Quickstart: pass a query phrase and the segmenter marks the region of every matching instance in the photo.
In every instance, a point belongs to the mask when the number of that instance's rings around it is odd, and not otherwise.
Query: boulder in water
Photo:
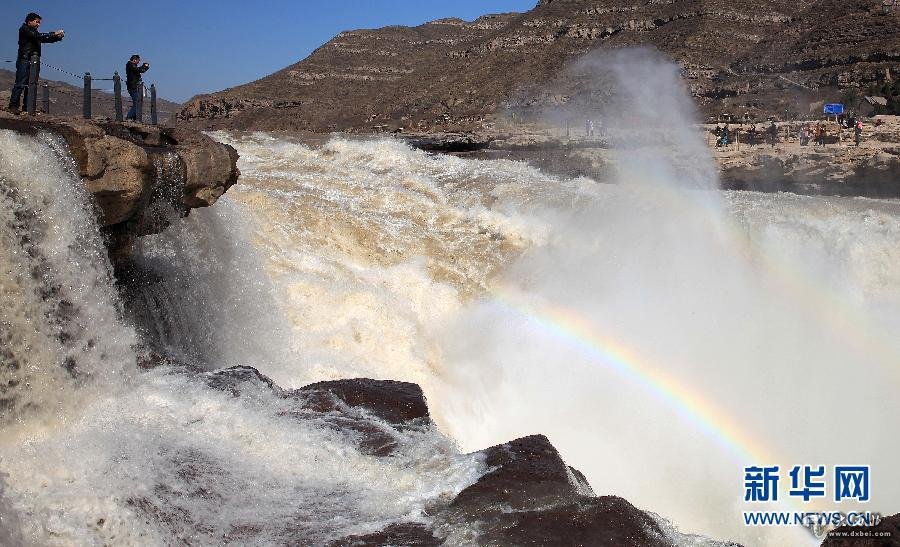
[[[430,508],[431,522],[394,522],[375,532],[352,535],[334,540],[330,545],[372,546],[377,545],[441,545],[447,529],[464,530],[476,544],[507,545],[596,545],[641,546],[672,545],[675,540],[662,529],[656,516],[638,509],[625,500],[615,496],[596,496],[583,475],[567,464],[544,435],[532,435],[479,451],[488,472],[451,499]],[[319,382],[291,391],[282,390],[274,382],[250,367],[234,367],[204,375],[207,385],[232,393],[235,397],[250,397],[255,390],[273,390],[290,402],[290,409],[281,413],[299,420],[311,420],[348,435],[361,453],[378,458],[391,457],[399,444],[415,442],[414,435],[433,427],[425,398],[419,386],[409,383],[365,378]],[[287,528],[282,537],[291,536]]]

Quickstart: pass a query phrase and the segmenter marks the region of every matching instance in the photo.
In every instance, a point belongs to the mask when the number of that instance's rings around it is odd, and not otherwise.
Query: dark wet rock
[[[481,451],[489,471],[474,484],[463,490],[450,505],[455,517],[478,522],[482,542],[499,545],[574,545],[643,546],[669,545],[655,521],[646,513],[637,509],[625,500],[613,496],[595,497],[583,474],[566,465],[548,439],[542,435],[532,435]]]
[[[270,379],[251,366],[237,366],[204,375],[207,385],[215,389],[228,392],[235,396],[240,396],[248,387],[252,386],[256,388],[264,387],[277,392],[281,391],[279,387]]]
[[[363,453],[382,457],[392,454],[400,441],[400,433],[409,429],[420,429],[429,427],[431,422],[424,396],[419,385],[398,381],[361,379],[350,379],[315,383],[290,392],[290,396],[299,402],[299,408],[289,414],[301,419],[309,416],[310,412],[322,415],[322,423],[333,429],[352,433],[358,450]],[[371,415],[378,419],[372,421]]]
[[[165,366],[170,367],[176,370],[186,373],[197,374],[205,371],[197,364],[174,358],[145,348],[137,348],[136,360],[136,364],[139,369],[147,370]]]
[[[308,392],[322,392],[331,394],[350,407],[362,407],[378,417],[392,424],[400,424],[414,420],[430,422],[427,404],[420,386],[411,383],[387,380],[351,379],[320,382],[303,387],[299,391]],[[331,408],[326,398],[310,398],[319,402],[323,409]]]
[[[470,134],[463,133],[459,134],[447,133],[441,133],[439,134],[417,135],[403,135],[404,140],[413,147],[428,151],[447,153],[462,152],[470,152],[487,148],[491,145],[492,137],[484,135]]]
[[[331,547],[406,546],[434,546],[446,544],[448,530],[462,531],[466,541],[473,545],[634,546],[667,546],[679,543],[661,529],[656,517],[615,496],[596,496],[582,473],[566,464],[546,436],[532,435],[479,451],[487,469],[483,476],[450,499],[430,505],[425,522],[391,522],[376,532],[346,536],[326,543]],[[210,386],[238,397],[258,397],[257,390],[269,390],[283,400],[285,409],[278,415],[297,420],[313,420],[317,425],[341,432],[361,453],[378,458],[391,457],[400,443],[416,442],[413,433],[433,427],[422,391],[417,385],[404,382],[364,379],[339,380],[315,383],[296,390],[284,390],[252,367],[234,367],[215,372],[197,373],[182,369],[174,372],[193,375]],[[194,522],[183,508],[192,498],[214,499],[212,484],[230,473],[201,453],[175,450],[167,456],[178,480],[173,484],[156,484],[147,492],[127,498],[127,503],[136,511],[160,525],[178,530],[194,529],[207,534],[204,522]],[[229,544],[252,543],[262,535],[272,531],[287,544],[302,543],[306,532],[300,523],[293,521],[267,524],[265,529],[252,523],[234,523],[222,537]]]
[[[502,504],[517,510],[530,509],[544,505],[546,499],[554,500],[559,498],[578,495],[578,488],[570,478],[570,471],[559,454],[544,435],[533,435],[483,450],[486,465],[491,470],[474,484],[461,492],[452,504],[459,508],[476,507],[480,509],[484,504]]]
[[[350,536],[328,543],[329,547],[363,547],[400,546],[435,547],[443,544],[425,525],[414,523],[399,523],[390,525],[382,531],[370,534]]]
[[[869,527],[849,526],[842,526],[834,529],[824,541],[821,547],[900,547],[900,513],[890,516],[884,517],[878,525]]]
[[[638,547],[668,546],[673,545],[662,534],[653,520],[644,512],[637,509],[625,500],[617,497],[607,496],[598,498],[587,498],[576,502],[559,504],[551,507],[527,511],[485,513],[483,519],[489,526],[481,536],[483,542],[498,545],[528,545]],[[488,520],[488,515],[493,516],[493,521]]]
[[[363,379],[344,380],[316,383],[291,391],[283,391],[270,379],[252,367],[238,366],[203,374],[204,381],[212,388],[227,392],[236,397],[261,389],[270,390],[289,401],[289,408],[278,414],[298,420],[315,420],[319,425],[344,433],[361,453],[384,458],[394,453],[401,439],[401,433],[406,430],[428,428],[431,424],[423,394],[419,386],[404,382]],[[171,361],[162,364],[172,365]],[[183,373],[187,368],[180,367]]]
[[[351,434],[347,436],[358,451],[363,454],[379,457],[391,456],[396,450],[401,439],[400,430],[387,424],[374,421],[363,414],[334,411],[322,414],[316,411],[312,411],[309,407],[302,405],[296,409],[282,413],[283,416],[289,416],[299,420],[314,419],[321,425],[327,427],[332,430]]]

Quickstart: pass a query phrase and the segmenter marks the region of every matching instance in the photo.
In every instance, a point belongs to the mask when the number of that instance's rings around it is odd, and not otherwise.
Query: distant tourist
[[[39,33],[38,29],[42,22],[41,16],[32,12],[26,16],[24,24],[20,27],[18,37],[18,51],[16,61],[16,69],[15,80],[10,99],[9,108],[11,112],[18,113],[21,99],[24,93],[25,99],[24,103],[27,107],[28,98],[27,91],[32,57],[37,57],[38,61],[41,55],[41,44],[57,42],[63,39],[65,32],[61,29],[51,33]]]
[[[816,124],[815,131],[816,144],[825,147],[825,139],[826,133],[825,126],[820,122]]]
[[[778,141],[778,132],[777,127],[774,121],[775,120],[771,120],[768,128],[768,132],[770,141],[772,147],[774,147]]]
[[[854,127],[854,136],[855,146],[859,146],[861,140],[862,126],[862,122],[856,119]]]
[[[757,129],[754,123],[747,131],[747,143],[750,145],[755,145],[757,137]]]
[[[717,147],[720,146],[728,146],[731,141],[731,133],[727,122],[724,127],[721,131],[719,139],[717,143]]]
[[[126,86],[132,101],[132,104],[125,119],[132,120],[136,120],[139,106],[143,99],[142,76],[150,67],[149,63],[140,64],[141,58],[136,54],[131,56],[129,61],[126,65]]]
[[[804,125],[799,130],[797,135],[800,146],[806,146],[809,141],[809,131],[808,126]]]
[[[593,120],[587,120],[586,123],[586,136],[594,136],[594,124]]]

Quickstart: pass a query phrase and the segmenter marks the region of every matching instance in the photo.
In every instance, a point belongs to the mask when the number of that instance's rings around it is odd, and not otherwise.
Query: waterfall
[[[0,280],[0,409],[3,422],[20,420],[35,412],[45,414],[64,413],[77,396],[79,386],[116,382],[133,370],[135,335],[121,320],[121,311],[113,285],[112,273],[90,200],[60,137],[46,134],[31,137],[4,130],[0,134],[0,264],[3,270]]]

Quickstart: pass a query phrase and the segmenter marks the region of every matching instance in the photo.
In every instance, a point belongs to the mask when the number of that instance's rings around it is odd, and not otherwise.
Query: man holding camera
[[[28,101],[27,90],[32,63],[32,59],[36,57],[38,62],[35,66],[35,70],[39,70],[39,59],[41,54],[41,44],[57,42],[63,39],[65,32],[61,29],[51,33],[39,33],[38,29],[42,21],[41,16],[32,12],[27,15],[25,21],[19,30],[18,47],[18,52],[16,60],[16,76],[10,99],[9,108],[11,112],[18,113],[20,101],[24,92],[26,106]]]
[[[132,105],[128,112],[126,119],[131,120],[137,120],[138,107],[143,98],[142,78],[142,74],[147,71],[150,67],[149,63],[140,64],[141,59],[139,55],[132,55],[129,61],[126,65],[126,83],[127,89],[132,101]]]

